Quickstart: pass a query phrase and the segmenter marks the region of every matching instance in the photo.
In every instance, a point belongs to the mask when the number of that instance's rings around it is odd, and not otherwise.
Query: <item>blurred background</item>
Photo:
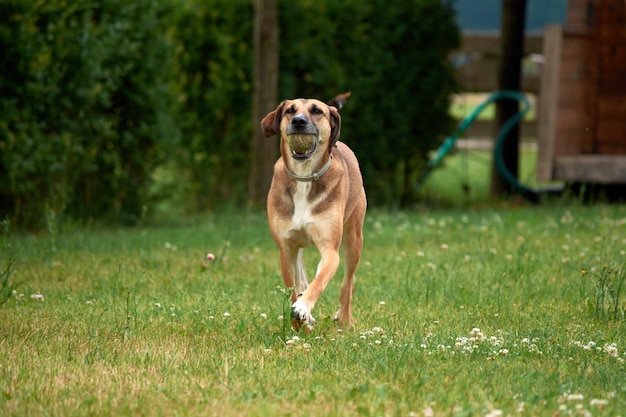
[[[277,138],[265,139],[273,150],[260,152],[254,145],[259,129],[255,107],[255,64],[277,52],[276,84],[269,105],[276,106],[281,99],[302,96],[326,99],[350,90],[353,95],[343,111],[342,139],[354,149],[360,161],[371,207],[410,207],[429,197],[415,190],[414,183],[427,164],[429,155],[484,93],[497,89],[502,3],[496,0],[411,0],[395,2],[384,0],[295,0],[287,1],[217,0],[54,0],[40,1],[0,0],[0,217],[27,229],[42,228],[51,217],[83,222],[98,220],[132,225],[149,218],[166,218],[231,207],[263,207],[266,182],[254,180],[265,173],[254,165],[265,159],[272,165],[278,153]],[[528,0],[526,11],[526,49],[523,61],[523,86],[533,101],[538,91],[542,53],[542,35],[545,25],[565,22],[567,0]],[[255,19],[272,11],[263,6],[276,8],[278,42],[269,42],[268,33],[255,29]],[[464,147],[481,148],[481,137],[493,138],[493,126],[477,123]],[[522,129],[522,137],[536,142],[536,125],[532,112]]]

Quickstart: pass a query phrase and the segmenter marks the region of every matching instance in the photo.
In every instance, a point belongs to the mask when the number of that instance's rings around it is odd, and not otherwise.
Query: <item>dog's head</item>
[[[281,147],[284,153],[288,151],[294,159],[302,161],[307,160],[320,148],[326,148],[329,154],[340,136],[341,118],[338,111],[345,103],[351,93],[345,93],[334,98],[327,104],[315,99],[301,99],[286,100],[280,103],[276,109],[265,116],[260,123],[266,137],[277,134],[281,135]]]

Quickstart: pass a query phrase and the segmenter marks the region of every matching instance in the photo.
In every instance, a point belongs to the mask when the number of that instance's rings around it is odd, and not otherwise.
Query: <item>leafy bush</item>
[[[258,121],[251,120],[253,6],[249,0],[155,0],[50,1],[2,0],[0,4],[0,161],[0,218],[9,218],[17,225],[39,227],[60,214],[79,219],[108,217],[132,224],[140,218],[146,205],[156,198],[197,210],[214,207],[217,201],[244,203],[249,172],[252,129],[258,129]],[[449,131],[448,98],[455,86],[447,55],[458,43],[458,32],[450,5],[440,0],[413,0],[402,2],[347,0],[300,0],[296,2],[279,2],[281,27],[280,76],[279,97],[313,96],[325,99],[350,89],[354,94],[344,112],[343,140],[354,148],[360,159],[370,204],[409,204],[413,199],[412,184],[426,160],[427,152],[437,146],[443,133]],[[160,186],[151,186],[157,177]]]
[[[414,0],[401,2],[348,0],[341,2],[328,0],[281,2],[281,96],[315,96],[326,99],[349,89],[354,93],[343,111],[342,139],[352,147],[359,158],[370,204],[407,205],[414,201],[413,185],[426,162],[428,151],[437,147],[442,137],[452,126],[448,111],[450,95],[456,87],[453,70],[447,56],[459,43],[459,34],[451,4],[437,0]]]
[[[181,93],[181,112],[179,124],[183,133],[182,143],[177,152],[174,169],[185,181],[180,197],[193,205],[192,209],[214,208],[217,200],[242,201],[246,194],[247,177],[249,170],[252,133],[252,53],[253,8],[250,0],[189,0],[180,3],[172,36],[177,45],[178,83]],[[175,187],[182,186],[180,181]]]
[[[166,37],[163,17],[166,10],[166,1],[139,0],[132,2],[116,0],[66,2],[58,0],[37,3],[17,0],[0,2],[0,47],[4,51],[0,59],[0,214],[13,217],[17,225],[38,227],[42,225],[46,209],[82,218],[107,216],[127,222],[136,221],[141,214],[147,184],[154,167],[177,141],[178,133],[172,122],[171,57],[172,48]]]

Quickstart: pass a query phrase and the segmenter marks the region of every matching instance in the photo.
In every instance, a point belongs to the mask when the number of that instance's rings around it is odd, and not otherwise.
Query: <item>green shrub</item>
[[[171,86],[171,64],[172,48],[166,37],[165,1],[140,0],[136,1],[108,0],[97,2],[82,0],[71,2],[54,0],[46,2],[4,1],[0,3],[0,46],[4,52],[0,60],[0,187],[0,214],[14,218],[16,224],[35,227],[43,225],[46,210],[66,213],[74,217],[84,218],[105,216],[132,223],[141,215],[146,187],[153,169],[176,142],[178,134],[172,122],[172,105],[175,101]]]
[[[258,121],[251,121],[253,4],[248,0],[155,0],[50,1],[0,0],[0,159],[0,218],[10,218],[16,226],[41,227],[61,214],[76,219],[107,218],[134,224],[156,198],[194,211],[214,207],[217,201],[240,203],[245,201],[253,129],[258,129]],[[303,0],[279,3],[281,39],[279,97],[310,96],[326,99],[350,89],[354,94],[344,110],[343,138],[359,156],[371,205],[406,205],[414,200],[412,184],[426,160],[427,152],[437,146],[443,134],[449,132],[448,98],[455,86],[447,55],[458,43],[458,32],[449,3],[438,0],[413,0],[396,4],[380,0],[367,1]]]
[[[414,0],[401,2],[348,0],[340,2],[329,0],[281,2],[280,16],[281,22],[281,96],[315,96],[325,99],[350,89],[353,94],[343,111],[342,140],[351,146],[359,158],[370,203],[377,205],[408,205],[415,199],[413,184],[426,163],[427,153],[438,146],[444,134],[452,128],[452,121],[448,115],[449,97],[456,87],[453,69],[448,59],[450,51],[459,45],[459,34],[451,4],[437,0]]]
[[[176,154],[176,163],[174,168],[184,180],[178,184],[180,196],[195,209],[214,208],[217,200],[236,202],[244,201],[249,170],[252,133],[252,49],[253,9],[251,0],[188,0],[181,3],[176,12],[176,24],[173,29],[173,37],[177,46],[178,82],[181,93],[181,112],[179,123],[183,134],[182,143]]]

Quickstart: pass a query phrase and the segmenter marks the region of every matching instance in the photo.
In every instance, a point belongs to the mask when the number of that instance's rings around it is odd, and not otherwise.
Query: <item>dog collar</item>
[[[288,169],[286,165],[285,166],[286,171],[291,177],[297,181],[306,182],[317,181],[327,172],[330,167],[332,160],[332,153],[329,158],[322,168],[318,171],[309,176],[300,176],[295,174]]]

